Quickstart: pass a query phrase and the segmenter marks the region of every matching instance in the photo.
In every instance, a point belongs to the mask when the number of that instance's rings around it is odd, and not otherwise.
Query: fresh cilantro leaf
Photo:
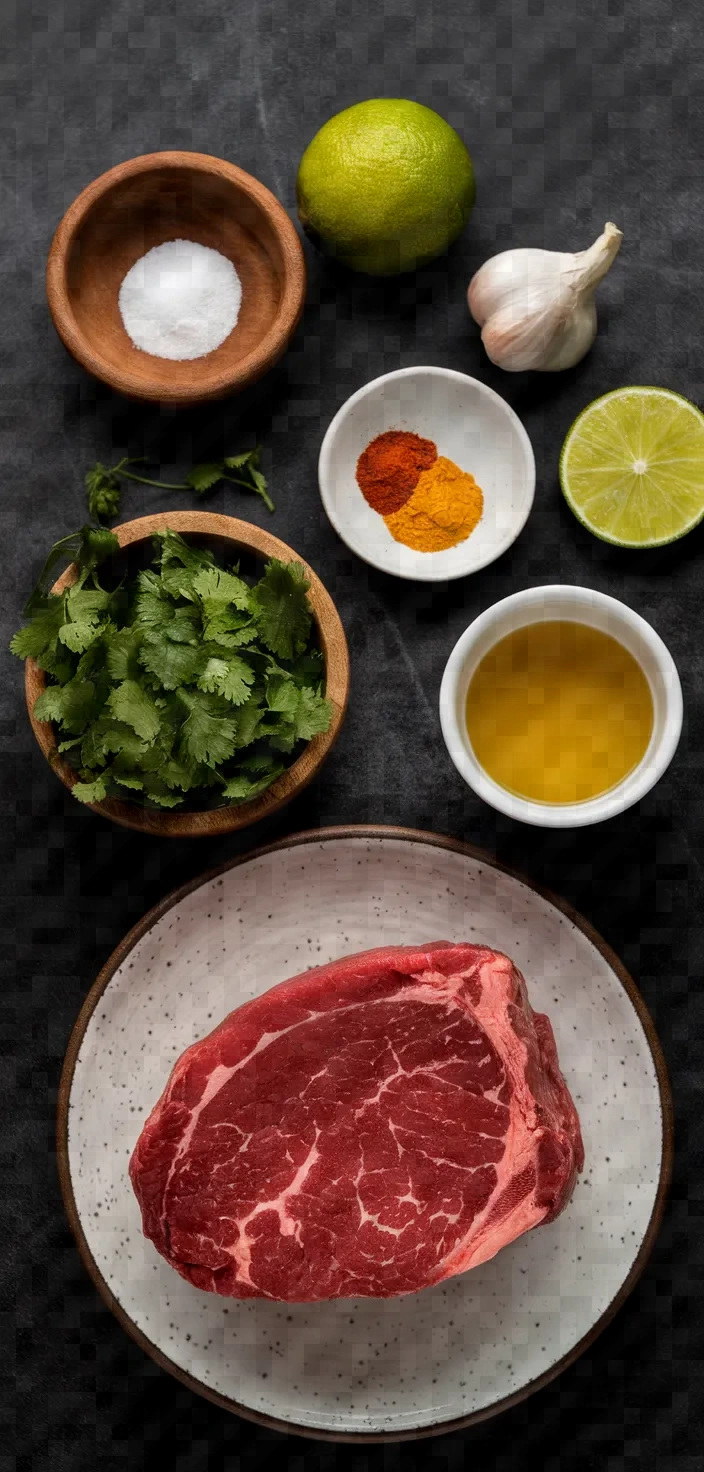
[[[30,623],[15,634],[10,645],[11,651],[21,659],[32,658],[36,659],[47,651],[55,649],[59,631],[65,620],[65,599],[63,595],[50,595],[45,599],[39,601]]]
[[[192,587],[207,608],[208,615],[213,616],[221,606],[232,604],[240,611],[249,611],[251,591],[245,580],[216,566],[201,568],[193,582]]]
[[[160,556],[161,574],[161,581],[166,592],[174,596],[182,596],[190,601],[194,599],[193,588],[194,579],[203,568],[214,566],[212,554],[206,550],[189,546],[177,533],[169,529],[155,535],[155,543]]]
[[[323,684],[325,673],[324,661],[321,650],[308,650],[291,663],[288,672],[297,685],[307,685],[317,689]]]
[[[68,740],[60,742],[57,749],[62,754],[82,744],[84,738],[79,735]]]
[[[187,607],[177,607],[170,622],[166,625],[165,630],[168,640],[174,643],[197,644],[202,638],[202,622],[198,613],[191,605]]]
[[[99,803],[107,798],[107,787],[105,779],[102,775],[91,782],[81,781],[75,783],[72,788],[72,794],[82,802],[88,804]]]
[[[73,533],[54,544],[48,556],[24,611],[27,618],[31,617],[46,604],[46,596],[52,580],[52,572],[58,562],[64,560],[75,561],[80,571],[93,572],[108,557],[119,551],[119,541],[108,529],[84,526],[80,531]]]
[[[83,677],[87,671],[81,668],[85,655],[77,664],[75,657],[62,645],[53,651],[49,650],[36,658],[36,662],[39,668],[53,676],[57,683],[61,685],[68,683],[76,675]]]
[[[150,569],[139,572],[137,580],[138,589],[134,603],[134,617],[135,623],[157,629],[165,628],[174,618],[174,604],[172,598],[166,591],[160,577]]]
[[[175,690],[196,680],[203,667],[204,659],[203,648],[188,644],[172,643],[163,633],[150,631],[145,636],[139,654],[139,663],[152,674],[166,690]]]
[[[275,558],[267,563],[264,576],[254,588],[251,595],[253,610],[261,638],[269,650],[279,658],[290,659],[304,651],[310,634],[312,619],[306,595],[310,585],[301,564],[293,563],[285,564]]]
[[[169,809],[173,809],[181,805],[183,801],[181,794],[146,788],[147,795],[151,802],[162,808]]]
[[[260,728],[265,713],[257,696],[251,696],[244,704],[236,709],[234,715],[236,728],[236,747],[241,748],[248,746],[255,738]]]
[[[282,763],[278,768],[274,768],[270,772],[258,779],[249,777],[245,774],[236,775],[227,782],[223,790],[223,796],[234,802],[251,801],[268,788],[285,769]]]
[[[304,687],[298,690],[298,705],[295,715],[295,727],[297,739],[308,741],[316,735],[324,733],[329,729],[332,717],[332,707],[330,701],[310,688]]]
[[[237,469],[251,468],[250,467],[259,465],[260,451],[260,446],[251,450],[243,452],[237,455],[225,457],[223,464],[228,468]]]
[[[100,613],[96,610],[88,611],[82,616],[78,615],[62,626],[59,632],[59,639],[66,647],[74,653],[82,653],[93,643],[99,632],[103,621]]]
[[[114,767],[110,770],[109,775],[114,781],[128,789],[140,791],[144,789],[144,784],[142,780],[132,775],[128,775]]]
[[[249,773],[260,775],[271,772],[276,768],[277,776],[282,769],[281,764],[272,752],[263,749],[239,760],[239,767]]]
[[[186,792],[201,782],[203,777],[202,768],[192,762],[184,762],[172,757],[160,766],[159,771],[162,780],[169,789],[177,787]]]
[[[120,546],[118,538],[108,528],[86,525],[81,530],[79,534],[80,541],[77,555],[75,559],[80,570],[93,571],[109,558],[119,552]]]
[[[186,485],[201,495],[210,489],[222,479],[223,467],[223,461],[215,463],[207,463],[195,466],[185,477]]]
[[[129,679],[138,679],[140,671],[137,657],[143,636],[143,632],[139,625],[132,625],[113,632],[107,647],[106,656],[107,670],[112,680],[119,682]]]
[[[120,510],[121,496],[120,480],[114,470],[109,469],[98,462],[85,476],[89,515],[98,520],[108,520],[117,516]]]
[[[180,697],[189,708],[189,714],[181,729],[180,750],[193,761],[213,767],[228,760],[236,746],[236,729],[233,719],[220,713],[224,703],[216,702],[209,695],[181,690]]]
[[[129,725],[114,721],[109,717],[103,717],[93,723],[84,736],[81,756],[84,767],[104,766],[109,756],[119,757],[120,764],[131,766],[139,764],[147,749],[144,742]]]
[[[267,707],[272,711],[294,718],[297,712],[299,703],[299,690],[292,680],[285,675],[276,674],[268,679],[266,689]]]
[[[94,711],[96,691],[92,681],[74,679],[62,686],[54,685],[47,686],[35,702],[33,714],[37,720],[56,722],[62,725],[66,730],[78,733],[84,730]]]
[[[227,647],[234,648],[249,644],[256,636],[256,627],[249,615],[237,612],[229,607],[217,604],[215,613],[210,617],[203,611],[204,625],[203,623],[204,635],[208,642],[217,642]]]
[[[197,683],[202,690],[218,694],[237,706],[241,705],[248,699],[250,686],[254,683],[255,675],[250,666],[238,655],[232,654],[227,660],[216,657],[209,658]]]
[[[147,691],[136,680],[125,680],[112,691],[107,702],[109,708],[117,719],[126,723],[145,741],[153,741],[160,729],[160,721],[159,712]]]
[[[268,493],[266,479],[258,468],[260,459],[260,446],[254,449],[234,456],[226,457],[223,463],[225,467],[242,471],[244,478],[236,477],[226,477],[247,488],[254,490],[260,495],[268,509],[272,512],[276,509]]]
[[[294,721],[286,717],[281,717],[276,724],[266,721],[261,728],[261,735],[266,735],[269,744],[276,750],[290,755],[296,742],[296,727]]]

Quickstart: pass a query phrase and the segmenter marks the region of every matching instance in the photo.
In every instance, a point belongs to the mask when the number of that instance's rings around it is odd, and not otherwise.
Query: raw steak
[[[560,1070],[550,1021],[530,1008],[523,978],[506,956],[486,948],[441,942],[425,946],[378,949],[330,963],[274,987],[230,1014],[212,1033],[183,1053],[138,1140],[129,1171],[142,1211],[145,1234],[177,1271],[198,1287],[225,1295],[299,1301],[355,1296],[385,1297],[417,1291],[484,1262],[522,1233],[557,1216],[569,1199],[584,1157],[578,1116]]]

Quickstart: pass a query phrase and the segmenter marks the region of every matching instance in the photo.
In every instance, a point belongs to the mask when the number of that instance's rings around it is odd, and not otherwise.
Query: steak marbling
[[[199,1288],[239,1298],[259,1297],[295,1301],[357,1296],[385,1297],[417,1291],[482,1263],[521,1234],[556,1217],[569,1199],[584,1158],[578,1115],[561,1074],[550,1020],[531,1010],[523,978],[507,957],[488,948],[439,942],[422,947],[384,948],[346,957],[280,984],[230,1014],[212,1033],[183,1053],[138,1140],[129,1171],[142,1212],[145,1233],[174,1268]]]

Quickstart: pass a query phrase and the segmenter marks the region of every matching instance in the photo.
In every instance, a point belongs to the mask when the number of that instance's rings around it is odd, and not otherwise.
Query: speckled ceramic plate
[[[68,1048],[59,1104],[59,1157],[65,1203],[86,1266],[110,1308],[145,1351],[190,1387],[234,1411],[283,1430],[335,1439],[390,1438],[426,1435],[493,1414],[543,1385],[586,1348],[631,1290],[654,1242],[669,1178],[672,1138],[669,1088],[660,1048],[637,989],[611,952],[579,916],[478,852],[431,834],[381,828],[351,828],[300,835],[242,858],[170,896],[136,927],[113,955],[86,1000]],[[376,945],[441,939],[482,941],[509,953],[527,977],[532,1004],[552,1017],[563,1069],[581,1115],[587,1163],[569,1207],[558,1220],[523,1237],[471,1272],[408,1298],[296,1304],[225,1300],[197,1290],[178,1276],[144,1238],[126,1167],[137,1136],[178,1055],[235,1006],[311,964]]]

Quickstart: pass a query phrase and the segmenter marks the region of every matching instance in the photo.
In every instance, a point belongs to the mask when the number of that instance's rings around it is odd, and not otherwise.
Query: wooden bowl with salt
[[[350,671],[348,649],[343,626],[332,599],[312,568],[290,547],[266,531],[244,521],[217,514],[194,511],[176,511],[147,516],[112,528],[122,549],[149,542],[154,533],[167,528],[211,546],[225,561],[276,559],[300,562],[310,583],[308,597],[325,665],[325,692],[332,706],[332,719],[328,731],[312,738],[293,762],[271,786],[251,801],[203,810],[184,809],[158,810],[113,797],[90,806],[93,811],[124,827],[159,836],[182,837],[205,837],[242,829],[274,813],[299,794],[317,774],[339,735],[348,702]],[[32,659],[25,660],[25,692],[30,721],[39,746],[57,776],[69,790],[79,780],[77,772],[58,750],[54,724],[34,718],[34,705],[46,686],[46,675]],[[78,571],[73,563],[52,587],[55,594],[74,583]]]
[[[303,311],[306,283],[304,254],[292,221],[274,195],[255,178],[225,160],[193,152],[168,151],[137,157],[109,170],[84,189],[65,214],[55,234],[47,264],[47,296],[54,324],[69,353],[89,372],[115,390],[137,399],[183,405],[217,399],[239,391],[263,375],[283,354]],[[186,240],[216,250],[233,264],[242,285],[242,301],[236,325],[219,347],[201,357],[184,361],[158,357],[135,347],[123,324],[118,298],[125,275],[150,250],[172,240]]]

